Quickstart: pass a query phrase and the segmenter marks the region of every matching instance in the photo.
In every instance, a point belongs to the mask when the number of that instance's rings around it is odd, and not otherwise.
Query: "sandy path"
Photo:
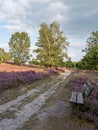
[[[44,105],[48,98],[54,94],[60,83],[64,81],[65,79],[70,73],[68,73],[70,72],[66,73],[62,75],[61,75],[60,79],[62,80],[59,80],[55,83],[52,82],[51,85],[51,87],[46,90],[41,94],[40,94],[36,97],[33,99],[34,100],[24,105],[21,110],[17,110],[17,108],[15,112],[14,110],[14,116],[15,114],[14,118],[6,119],[2,119],[0,122],[0,130],[16,130],[22,127],[26,121],[28,121],[31,116],[39,112],[39,111],[43,105]],[[20,96],[16,99],[5,104],[1,105],[0,106],[0,113],[2,113],[8,110],[9,108],[9,111],[12,107],[13,109],[13,105],[17,105],[19,104],[21,105],[25,98],[30,96],[31,95],[32,95],[41,91],[42,88],[45,87],[47,87],[47,83],[46,86],[44,85],[46,84],[42,84],[41,86],[36,88],[36,89],[31,90],[24,94]]]

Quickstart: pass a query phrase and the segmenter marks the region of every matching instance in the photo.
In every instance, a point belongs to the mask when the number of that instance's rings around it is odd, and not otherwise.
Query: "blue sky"
[[[98,29],[98,0],[4,0],[0,0],[0,47],[4,48],[7,52],[9,50],[8,45],[8,43],[12,33],[19,31],[25,31],[29,34],[31,42],[31,50],[35,48],[35,44],[37,40],[38,32],[40,24],[44,22],[50,25],[53,21],[57,21],[60,25],[60,26],[68,40],[70,42],[69,46],[68,51],[69,56],[71,57],[73,61],[77,61],[81,59],[83,54],[81,50],[85,48],[86,44],[86,40],[89,36],[92,31],[97,31]]]

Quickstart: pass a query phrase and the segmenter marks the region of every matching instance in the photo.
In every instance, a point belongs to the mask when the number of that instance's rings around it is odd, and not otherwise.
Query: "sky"
[[[24,31],[27,32],[30,37],[31,43],[31,50],[35,48],[35,43],[37,42],[38,38],[38,31],[40,27],[40,26],[43,22],[49,25],[54,21],[56,21],[60,24],[60,28],[63,32],[64,36],[68,37],[67,38],[67,41],[70,43],[68,49],[68,55],[71,57],[72,61],[79,61],[83,56],[84,55],[82,51],[86,46],[86,41],[87,39],[90,35],[92,31],[97,31],[98,29],[98,0],[0,0],[0,48],[4,48],[7,52],[9,50],[8,43],[10,39],[12,34],[16,32],[20,32]]]

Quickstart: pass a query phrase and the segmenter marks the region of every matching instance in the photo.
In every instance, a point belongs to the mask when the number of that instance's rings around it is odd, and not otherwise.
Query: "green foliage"
[[[75,66],[76,65],[72,62],[70,57],[69,56],[68,60],[65,65],[67,68],[74,68]]]
[[[48,66],[52,67],[50,66],[56,66],[54,67],[60,66],[64,59],[65,58],[67,58],[67,50],[68,44],[67,40],[65,36],[63,36],[63,32],[60,29],[60,27],[58,23],[57,22],[53,22],[52,25],[51,23],[49,27],[46,23],[42,23],[40,26],[39,34],[38,43],[37,41],[36,46],[39,47],[35,50],[33,51],[37,53],[37,60],[40,61],[41,66],[42,65]]]
[[[3,61],[6,62],[10,62],[11,60],[11,53],[9,52],[5,52]]]
[[[17,32],[13,34],[12,35],[9,42],[9,46],[11,54],[12,60],[17,64],[22,64],[26,62],[27,62],[27,59],[28,61],[30,57],[29,53],[30,43],[30,39],[27,33],[25,32],[23,32],[19,33],[21,32]]]
[[[77,62],[77,67],[83,69],[98,69],[98,31],[94,32],[92,32],[91,35],[87,40],[87,45],[85,49],[83,51],[86,53],[82,60],[78,63]]]
[[[32,58],[32,60],[28,62],[30,63],[28,64],[32,64],[39,65],[39,63],[37,59],[36,58]]]
[[[11,60],[11,56],[10,52],[4,52],[6,51],[2,48],[0,48],[0,63],[3,62],[7,62]]]
[[[3,61],[5,52],[3,48],[0,48],[0,63]]]
[[[0,65],[2,61],[2,59],[1,54],[0,56]]]

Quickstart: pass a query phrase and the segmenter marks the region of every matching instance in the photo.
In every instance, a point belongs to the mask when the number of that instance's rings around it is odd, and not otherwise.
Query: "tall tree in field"
[[[39,35],[38,42],[37,41],[36,46],[39,47],[35,50],[33,51],[37,53],[37,58],[40,62],[42,65],[48,66],[53,64],[51,59],[51,55],[50,57],[51,53],[50,53],[52,46],[53,42],[52,41],[52,35],[50,30],[47,24],[43,23],[40,25]]]
[[[56,21],[54,22],[50,25],[50,29],[52,33],[53,43],[53,52],[52,50],[53,56],[53,60],[55,65],[61,65],[62,64],[64,59],[67,58],[67,48],[69,43],[67,42],[67,38],[63,35],[63,31],[60,30],[60,26]]]
[[[46,23],[42,23],[40,27],[39,34],[38,42],[36,44],[37,48],[38,49],[34,50],[37,54],[37,58],[40,62],[43,65],[48,66],[52,67],[50,66],[56,66],[54,67],[60,66],[64,59],[65,58],[67,58],[67,51],[66,53],[68,44],[66,37],[62,35],[64,34],[63,33],[60,29],[60,27],[58,23],[57,22],[53,22],[49,27]]]
[[[81,61],[80,63],[83,68],[88,69],[98,69],[98,31],[94,32],[92,32],[90,36],[87,40],[87,45],[85,49],[83,50],[86,54],[85,55]]]
[[[20,64],[22,64],[28,61],[26,60],[29,60],[30,54],[29,56],[30,43],[30,39],[27,33],[25,32],[23,32],[19,33],[21,32],[18,32],[14,33],[11,37],[9,42],[9,46],[12,58],[12,59],[14,62],[14,63],[22,65]]]

